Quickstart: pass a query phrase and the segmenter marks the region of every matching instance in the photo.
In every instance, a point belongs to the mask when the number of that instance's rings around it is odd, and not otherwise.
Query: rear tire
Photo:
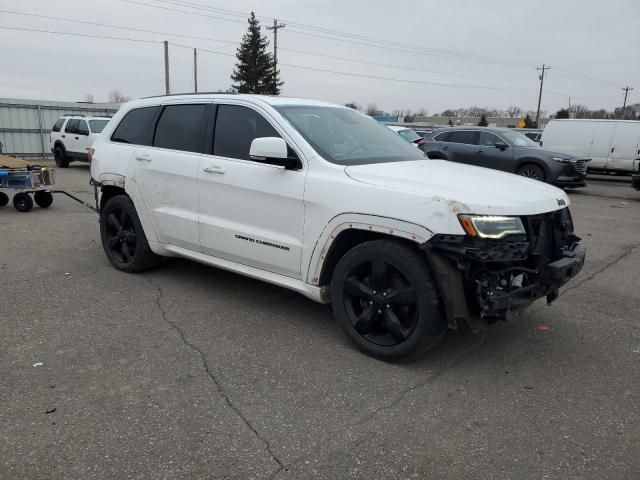
[[[5,206],[9,203],[9,196],[2,192],[0,192],[0,207]]]
[[[60,168],[67,168],[69,165],[69,161],[66,155],[64,148],[60,146],[56,146],[54,150],[54,158],[56,165]]]
[[[150,248],[140,221],[131,199],[125,195],[118,195],[109,199],[100,213],[100,231],[103,248],[112,265],[119,270],[130,273],[139,272],[150,269],[158,263],[159,257],[152,252]]]
[[[542,168],[537,165],[533,164],[525,164],[518,169],[517,174],[525,177],[541,181],[545,181],[546,177]]]
[[[48,208],[52,205],[53,201],[53,195],[51,192],[41,191],[37,191],[34,195],[35,202],[39,207],[44,208]]]
[[[25,193],[19,193],[13,196],[13,204],[16,210],[20,212],[29,212],[33,207],[33,201],[29,194]]]
[[[332,308],[334,316],[349,338],[362,350],[372,356],[386,360],[397,361],[418,356],[438,344],[448,329],[440,303],[437,287],[425,257],[416,249],[394,240],[375,240],[358,245],[346,253],[339,261],[333,274],[331,285]]]

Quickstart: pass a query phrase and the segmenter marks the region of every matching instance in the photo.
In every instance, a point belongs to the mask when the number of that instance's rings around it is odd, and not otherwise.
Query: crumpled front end
[[[579,273],[584,265],[586,250],[575,235],[570,213],[568,207],[549,213],[520,217],[527,235],[511,235],[502,239],[479,239],[464,235],[436,235],[423,246],[440,287],[450,327],[457,328],[462,323],[469,325],[474,331],[498,320],[509,320],[515,317],[526,307],[539,298],[546,297],[549,304],[557,298],[559,288]]]

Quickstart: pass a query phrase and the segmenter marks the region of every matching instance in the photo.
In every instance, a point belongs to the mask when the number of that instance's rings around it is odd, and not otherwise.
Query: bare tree
[[[87,93],[84,98],[84,102],[90,103],[94,103],[94,95],[91,93]]]
[[[116,89],[109,91],[108,94],[108,98],[109,102],[114,103],[124,103],[130,100],[130,97],[127,96],[123,94],[120,90]]]
[[[522,110],[520,107],[516,106],[511,106],[507,109],[507,113],[510,118],[519,118],[522,114]]]
[[[384,114],[383,110],[378,109],[377,105],[374,103],[372,103],[367,106],[366,114],[370,116],[379,116]]]

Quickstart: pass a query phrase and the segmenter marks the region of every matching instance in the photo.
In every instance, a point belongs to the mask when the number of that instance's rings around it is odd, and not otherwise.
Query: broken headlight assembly
[[[464,230],[470,237],[488,239],[500,239],[510,235],[527,235],[520,217],[480,215],[469,215],[466,214],[457,216]]]

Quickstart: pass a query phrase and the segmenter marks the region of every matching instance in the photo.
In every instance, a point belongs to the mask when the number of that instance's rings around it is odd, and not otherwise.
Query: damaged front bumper
[[[500,240],[475,239],[464,235],[436,235],[423,246],[439,286],[450,328],[457,329],[461,324],[469,326],[471,330],[476,331],[498,320],[509,320],[517,317],[522,310],[536,300],[545,296],[549,304],[557,298],[559,288],[580,272],[585,262],[586,248],[579,243],[580,239],[573,234],[573,227],[569,212],[566,208],[556,212],[521,218],[528,234]]]

